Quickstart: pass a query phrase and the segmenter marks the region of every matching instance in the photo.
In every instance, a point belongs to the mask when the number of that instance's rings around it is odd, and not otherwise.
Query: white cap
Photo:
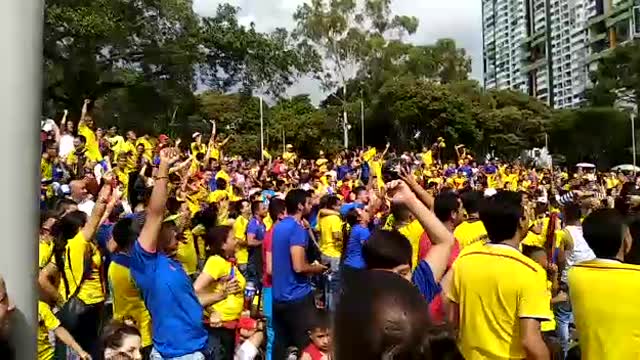
[[[490,197],[496,194],[497,194],[497,190],[492,188],[486,188],[484,192],[484,197]]]

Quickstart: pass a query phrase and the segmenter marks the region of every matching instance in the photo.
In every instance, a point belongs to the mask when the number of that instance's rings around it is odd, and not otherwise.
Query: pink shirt
[[[269,288],[272,287],[272,276],[267,273],[267,257],[266,252],[272,252],[272,238],[274,226],[270,226],[272,227],[265,233],[262,246],[263,268],[263,276],[262,283],[263,287]]]

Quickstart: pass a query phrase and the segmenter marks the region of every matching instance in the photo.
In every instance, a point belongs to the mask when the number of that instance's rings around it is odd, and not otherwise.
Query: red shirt
[[[437,324],[445,321],[445,312],[443,307],[442,298],[442,293],[436,295],[429,305],[430,317],[433,322]],[[419,252],[421,260],[427,254],[432,244],[426,233],[423,234],[420,240]],[[458,242],[456,238],[453,246],[447,267],[448,272],[453,263],[457,258],[460,252],[460,247]]]
[[[265,233],[263,240],[262,248],[263,268],[263,276],[262,283],[263,287],[270,288],[272,287],[272,276],[267,273],[267,257],[266,252],[272,252],[272,239],[274,226],[272,225],[270,229]]]
[[[303,353],[305,353],[309,354],[312,360],[322,360],[323,356],[323,353],[312,343],[311,342],[303,351]]]

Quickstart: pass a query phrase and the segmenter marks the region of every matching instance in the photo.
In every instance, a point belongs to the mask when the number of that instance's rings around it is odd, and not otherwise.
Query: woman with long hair
[[[81,347],[97,359],[97,342],[101,320],[102,310],[105,299],[104,279],[102,265],[102,255],[94,241],[94,236],[101,222],[112,192],[110,181],[105,181],[90,217],[81,211],[73,211],[66,214],[56,223],[52,229],[53,242],[52,259],[41,271],[39,281],[46,298],[61,307],[58,316],[62,324],[77,341]],[[58,289],[51,279],[60,278]],[[59,357],[64,352],[64,348],[58,347]]]
[[[366,268],[366,265],[362,253],[362,247],[371,235],[369,228],[370,216],[369,212],[361,209],[353,208],[345,216],[345,221],[343,227],[343,238],[348,240],[343,242],[341,274],[344,284],[348,284],[353,274]]]
[[[244,302],[243,292],[246,282],[244,277],[232,261],[236,248],[236,239],[231,227],[226,225],[212,228],[205,234],[204,238],[209,255],[202,272],[195,281],[194,288],[201,304],[205,307],[205,315],[209,320],[210,345],[213,349],[215,359],[233,359],[235,344],[235,330],[243,310]]]

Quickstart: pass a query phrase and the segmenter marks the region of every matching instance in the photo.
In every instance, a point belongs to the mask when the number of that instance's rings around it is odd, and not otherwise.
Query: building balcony
[[[605,40],[608,38],[608,34],[606,33],[598,33],[589,37],[589,43],[591,44],[595,43],[599,41]]]
[[[628,10],[633,7],[635,1],[631,0],[627,0],[619,3],[612,9],[608,12],[603,14],[598,15],[589,19],[587,22],[588,27],[591,27],[604,21],[606,26],[610,26],[620,20],[611,21],[610,19],[617,19],[619,15],[626,11],[627,11],[627,19],[630,14]]]
[[[615,25],[616,23],[629,19],[632,15],[629,7],[627,7],[625,12],[618,13],[614,18],[614,16],[608,17],[605,21],[605,26],[607,27],[611,27]]]
[[[610,48],[590,55],[587,59],[587,64],[590,64],[596,62],[605,57],[609,55],[610,55],[613,50],[613,49]]]
[[[545,58],[541,58],[529,64],[525,64],[522,69],[523,72],[526,73],[536,70],[543,67],[547,65],[547,59]]]
[[[545,36],[545,31],[543,30],[539,30],[530,36],[523,39],[523,46],[533,46],[534,41],[536,44],[541,38],[543,42],[544,40]]]

